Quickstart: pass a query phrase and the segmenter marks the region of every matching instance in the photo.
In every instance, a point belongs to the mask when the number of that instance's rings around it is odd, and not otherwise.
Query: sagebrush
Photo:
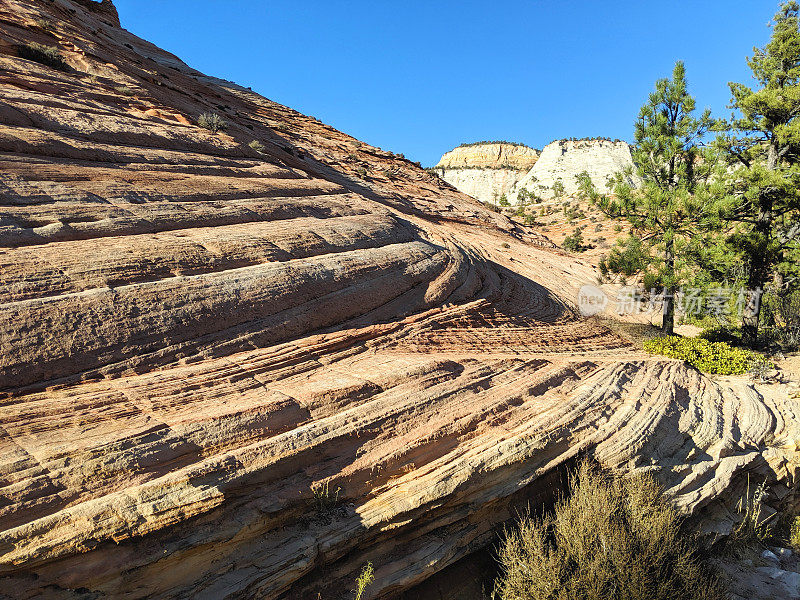
[[[202,113],[197,121],[197,125],[201,127],[209,130],[215,133],[222,130],[226,129],[228,123],[216,113]]]
[[[720,583],[695,552],[692,537],[682,530],[678,513],[664,498],[658,485],[649,475],[626,478],[603,475],[584,462],[570,481],[570,496],[556,505],[554,515],[542,519],[524,518],[516,529],[508,533],[499,551],[502,572],[495,589],[495,596],[502,600],[719,600],[726,597]]]

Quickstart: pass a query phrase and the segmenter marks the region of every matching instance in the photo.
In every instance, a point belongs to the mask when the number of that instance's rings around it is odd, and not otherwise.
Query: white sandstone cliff
[[[540,151],[520,144],[500,142],[489,142],[460,146],[444,154],[435,168],[437,174],[460,191],[484,202],[497,202],[502,195],[509,197],[513,194],[517,184],[535,164]]]
[[[560,140],[552,142],[545,147],[536,163],[518,183],[509,196],[510,201],[515,201],[518,193],[524,186],[528,191],[545,198],[553,197],[552,187],[558,179],[562,181],[567,196],[578,192],[577,176],[584,171],[588,172],[594,184],[601,192],[608,191],[607,182],[615,173],[634,168],[630,147],[626,142],[603,139],[591,139],[589,140]],[[638,178],[632,174],[628,179],[632,185],[638,185]]]
[[[588,172],[595,186],[602,192],[608,191],[607,182],[615,173],[625,171],[634,167],[630,147],[626,142],[603,139],[566,140],[553,141],[541,151],[518,144],[502,143],[480,143],[462,146],[444,154],[435,168],[437,174],[460,191],[484,202],[496,203],[504,194],[510,203],[517,203],[519,192],[523,189],[542,198],[553,198],[552,188],[558,179],[562,181],[566,195],[573,195],[578,191],[577,176],[584,171]],[[629,175],[628,182],[635,186],[640,182],[635,175]]]

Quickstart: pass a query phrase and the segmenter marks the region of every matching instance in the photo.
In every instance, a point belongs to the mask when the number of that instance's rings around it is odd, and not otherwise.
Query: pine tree
[[[698,118],[694,118],[695,100],[688,93],[683,62],[676,62],[671,79],[659,79],[647,102],[642,108],[635,124],[633,158],[637,173],[642,182],[638,189],[630,184],[630,172],[617,174],[614,187],[616,198],[595,196],[597,205],[610,217],[628,221],[650,257],[649,266],[656,269],[645,283],[657,285],[663,290],[663,309],[662,332],[668,336],[674,332],[675,294],[681,279],[682,258],[685,248],[697,233],[708,203],[706,183],[714,160],[708,151],[699,145],[713,123],[708,109]],[[588,174],[580,182],[582,190],[589,190]]]
[[[800,31],[797,26],[800,7],[794,0],[782,4],[772,23],[772,34],[769,42],[764,48],[754,48],[754,54],[747,62],[759,87],[754,90],[741,83],[730,83],[732,106],[736,113],[718,142],[728,158],[729,168],[725,178],[725,192],[719,206],[719,213],[723,220],[735,224],[735,232],[728,240],[731,246],[743,254],[748,268],[747,285],[750,295],[748,307],[742,318],[742,336],[744,344],[753,345],[757,342],[763,290],[768,282],[792,270],[791,258],[799,243],[795,228],[800,221],[800,81]]]

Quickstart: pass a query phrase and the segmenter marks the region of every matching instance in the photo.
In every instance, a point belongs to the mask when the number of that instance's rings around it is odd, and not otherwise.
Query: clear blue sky
[[[253,0],[115,0],[124,28],[170,51],[196,69],[249,87],[269,98],[317,118],[368,143],[403,154],[428,166],[436,162],[442,153],[465,141],[504,139],[540,147],[557,138],[599,136],[631,140],[633,120],[657,78],[669,75],[675,60],[685,60],[690,88],[701,108],[708,106],[718,114],[728,115],[728,80],[751,81],[745,62],[754,45],[764,45],[770,33],[767,24],[777,8],[778,0],[637,0],[421,1]]]

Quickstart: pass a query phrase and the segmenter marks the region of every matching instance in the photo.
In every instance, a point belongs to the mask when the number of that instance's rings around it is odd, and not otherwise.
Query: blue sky
[[[744,58],[769,39],[767,24],[777,8],[778,0],[637,0],[423,1],[390,2],[382,1],[146,0],[115,0],[124,28],[170,51],[198,70],[248,86],[269,98],[317,118],[364,141],[431,165],[446,151],[465,141],[504,139],[540,147],[557,138],[599,136],[631,140],[633,120],[657,78],[667,76],[676,60],[685,60],[691,93],[697,98],[698,108],[709,107],[717,114],[728,115],[728,80],[751,82]]]

